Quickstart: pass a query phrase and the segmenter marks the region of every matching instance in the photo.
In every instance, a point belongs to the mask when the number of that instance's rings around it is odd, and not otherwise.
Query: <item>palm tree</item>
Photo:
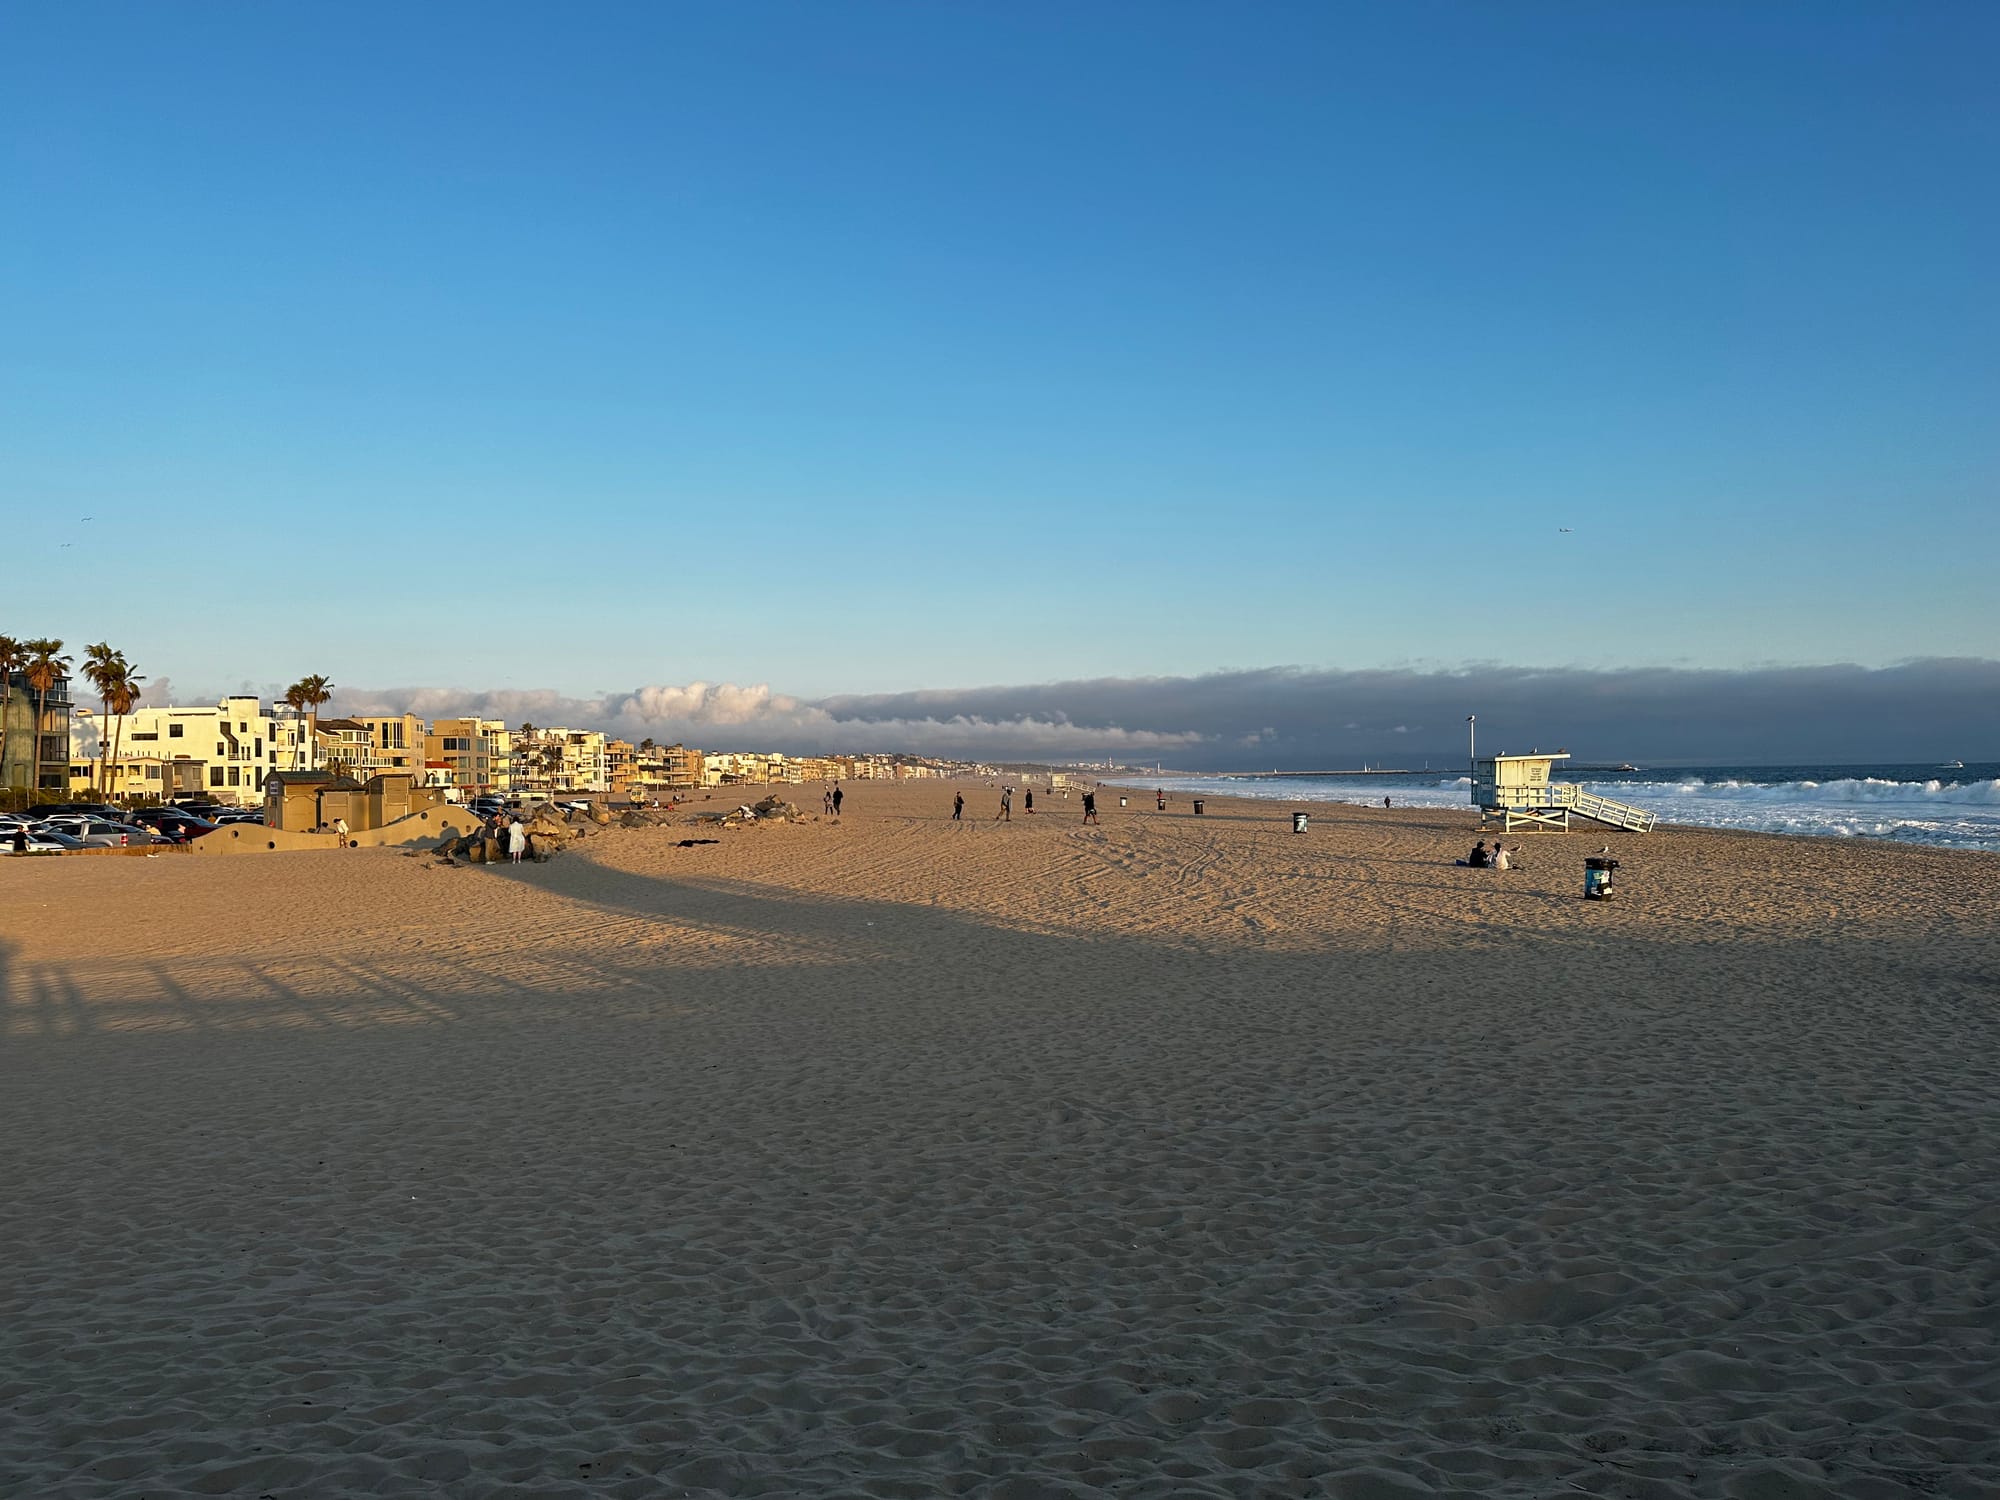
[[[106,642],[86,646],[86,659],[81,674],[100,695],[101,716],[98,728],[100,741],[97,772],[92,784],[102,791],[108,773],[109,747],[108,725],[110,690],[124,658]]]
[[[66,679],[71,658],[61,652],[63,640],[43,638],[26,642],[25,647],[29,658],[25,675],[29,685],[36,691],[37,701],[34,728],[33,774],[35,786],[39,788],[42,759],[42,726],[47,692],[59,681]]]
[[[542,768],[549,777],[552,790],[559,789],[555,784],[563,764],[562,752],[559,746],[549,745],[541,753]]]
[[[317,749],[317,710],[330,700],[334,685],[326,676],[314,674],[301,679],[287,691],[285,702],[293,705],[296,711],[303,710],[307,712],[309,722],[308,749]]]
[[[142,685],[146,678],[134,672],[121,655],[117,658],[115,673],[108,693],[107,712],[118,717],[117,744],[110,755],[113,762],[119,759],[125,718],[133,710],[143,693]],[[107,767],[107,794],[109,780]]]

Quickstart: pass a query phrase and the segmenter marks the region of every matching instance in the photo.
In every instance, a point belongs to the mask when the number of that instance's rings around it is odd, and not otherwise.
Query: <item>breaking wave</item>
[[[1795,835],[1874,838],[2000,851],[2000,778],[1977,777],[1962,781],[1865,775],[1843,777],[1754,780],[1747,776],[1692,771],[1671,779],[1595,778],[1586,773],[1575,778],[1590,791],[1645,807],[1666,823]],[[1161,787],[1172,793],[1227,795],[1271,800],[1381,806],[1386,796],[1396,807],[1469,808],[1470,777],[1419,773],[1393,776],[1309,777],[1254,776],[1165,778],[1132,783],[1136,795]]]

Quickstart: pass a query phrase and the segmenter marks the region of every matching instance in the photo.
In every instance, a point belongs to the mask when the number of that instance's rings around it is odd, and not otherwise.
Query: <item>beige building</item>
[[[426,783],[450,787],[468,794],[502,793],[512,788],[512,738],[503,721],[467,717],[435,720],[424,737],[423,766]]]
[[[323,771],[275,773],[268,777],[265,810],[267,827],[288,832],[309,832],[344,821],[351,833],[379,829],[411,815],[445,803],[443,787],[420,786],[408,772],[376,774],[365,782]]]

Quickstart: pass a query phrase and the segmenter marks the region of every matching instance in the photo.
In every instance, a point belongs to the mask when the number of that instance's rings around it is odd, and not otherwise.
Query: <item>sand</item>
[[[1271,804],[1106,808],[1102,828],[1082,828],[1074,799],[996,826],[992,790],[968,785],[968,823],[947,822],[950,786],[857,784],[841,821],[743,831],[685,850],[666,831],[614,830],[547,867],[446,869],[384,850],[235,859],[0,860],[0,1495],[1043,1496],[1995,1496],[2000,1481],[2000,858],[1919,848],[1692,832],[1521,837],[1524,871],[1457,869],[1471,813],[1320,807],[1301,838]],[[1625,864],[1613,903],[1580,901],[1580,858],[1607,840]]]

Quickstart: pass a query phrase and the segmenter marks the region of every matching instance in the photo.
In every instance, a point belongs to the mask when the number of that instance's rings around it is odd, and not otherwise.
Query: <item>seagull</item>
[[[1573,528],[1565,527],[1559,527],[1559,532],[1567,534],[1571,532]]]
[[[1609,855],[1611,851],[1608,845],[1602,846],[1598,852],[1600,856]]]
[[[85,516],[80,518],[81,522],[87,523],[91,522],[94,518],[90,516]]]

